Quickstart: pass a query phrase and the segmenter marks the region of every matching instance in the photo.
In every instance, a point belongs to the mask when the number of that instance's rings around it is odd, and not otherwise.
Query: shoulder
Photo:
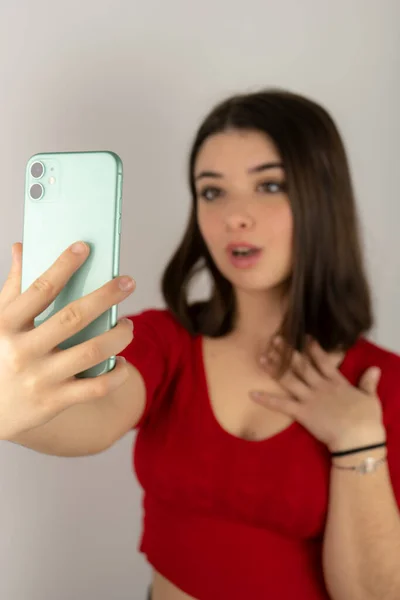
[[[382,370],[382,378],[385,374],[390,379],[397,374],[400,382],[400,355],[389,349],[375,343],[364,337],[360,337],[357,341],[347,352],[343,364],[343,369],[353,375],[356,375],[359,370],[364,370],[369,367],[374,366],[379,366]]]
[[[182,328],[178,321],[169,309],[165,308],[148,308],[133,314],[127,315],[125,317],[133,320],[134,324],[145,324],[151,326],[155,326],[173,329],[177,331]]]
[[[356,364],[365,364],[368,366],[377,366],[382,368],[382,376],[385,372],[387,376],[391,377],[396,374],[400,377],[400,355],[393,350],[373,342],[364,337],[360,337],[356,343],[349,351],[349,355]]]
[[[181,349],[190,339],[189,333],[172,313],[168,308],[148,308],[137,313],[126,315],[126,318],[132,319],[134,326],[134,340],[140,344],[146,342],[156,344],[160,350],[167,354],[175,353]]]

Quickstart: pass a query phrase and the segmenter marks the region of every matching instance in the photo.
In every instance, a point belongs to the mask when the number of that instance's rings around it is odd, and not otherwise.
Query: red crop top
[[[322,544],[329,497],[330,459],[328,449],[297,422],[271,438],[257,442],[240,439],[226,432],[215,419],[208,396],[202,353],[201,336],[191,337],[167,310],[152,309],[131,317],[135,326],[135,338],[122,354],[143,374],[147,392],[145,412],[139,424],[134,453],[134,466],[139,481],[144,490],[144,530],[140,545],[150,564],[183,591],[201,600],[241,600],[253,598],[288,600],[325,600],[329,598],[324,582],[322,566]],[[400,509],[400,356],[375,345],[362,337],[346,354],[340,370],[354,386],[367,367],[377,365],[383,369],[378,391],[383,406],[384,422],[388,434],[387,446],[389,470],[396,497]]]

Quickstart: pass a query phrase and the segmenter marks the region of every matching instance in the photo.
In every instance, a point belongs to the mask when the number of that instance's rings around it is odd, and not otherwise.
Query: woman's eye
[[[258,186],[264,190],[262,191],[266,191],[270,193],[278,193],[284,190],[284,184],[279,182],[267,181],[269,182],[264,182]]]
[[[219,188],[208,187],[206,188],[200,192],[200,196],[204,198],[205,200],[210,201],[214,200],[219,194]]]

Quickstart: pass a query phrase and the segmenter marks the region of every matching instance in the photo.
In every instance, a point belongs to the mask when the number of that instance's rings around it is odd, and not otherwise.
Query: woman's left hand
[[[250,391],[250,397],[258,403],[288,415],[295,419],[315,437],[328,446],[331,452],[347,449],[349,444],[370,444],[386,441],[386,434],[382,419],[381,403],[377,394],[377,388],[381,373],[379,368],[375,374],[376,367],[368,368],[363,374],[357,387],[352,386],[344,376],[337,370],[344,357],[344,353],[329,354],[323,350],[316,340],[310,339],[308,348],[311,359],[295,350],[290,368],[278,381],[288,394],[278,396],[269,394],[261,390]],[[268,371],[272,372],[282,349],[282,339],[278,339],[274,344],[274,350],[269,353],[265,367]]]

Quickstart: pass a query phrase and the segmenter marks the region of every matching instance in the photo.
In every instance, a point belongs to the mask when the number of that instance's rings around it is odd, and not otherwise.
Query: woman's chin
[[[263,277],[260,273],[256,274],[245,273],[233,276],[229,274],[231,276],[224,275],[229,280],[233,287],[239,290],[254,293],[265,293],[281,286],[282,284],[282,279],[272,279],[265,276]]]
[[[266,270],[265,265],[258,264],[248,268],[237,268],[222,260],[219,265],[216,261],[217,266],[222,275],[231,283],[234,288],[249,292],[257,292],[264,293],[274,289],[279,288],[287,284],[290,275],[286,272],[271,273],[271,269]]]

